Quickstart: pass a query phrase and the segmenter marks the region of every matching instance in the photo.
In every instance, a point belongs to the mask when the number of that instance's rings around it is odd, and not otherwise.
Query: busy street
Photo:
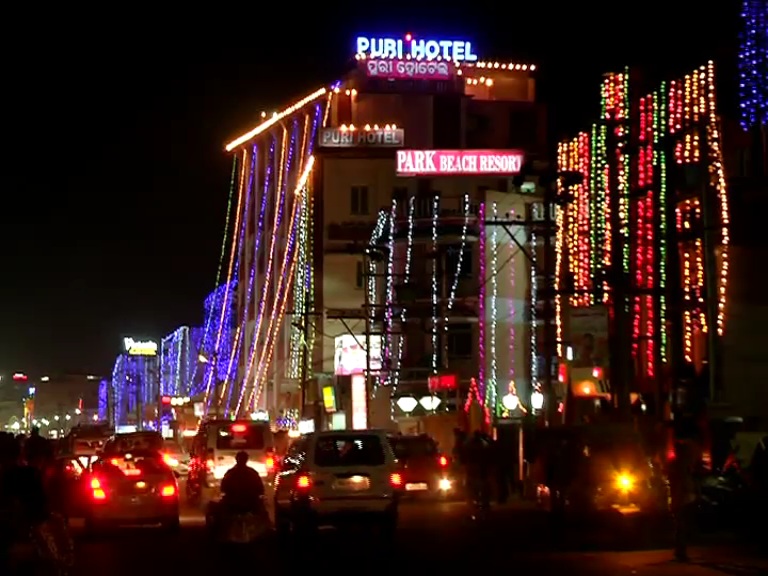
[[[352,529],[345,531],[321,530],[312,541],[282,543],[270,538],[246,552],[216,548],[206,537],[202,514],[192,509],[182,510],[182,529],[178,535],[168,535],[153,527],[127,528],[94,536],[85,536],[80,521],[73,521],[77,550],[77,574],[87,575],[107,573],[117,576],[168,574],[203,575],[230,568],[249,569],[255,572],[278,570],[284,573],[301,573],[309,569],[336,570],[353,565],[365,573],[383,570],[402,575],[430,573],[439,570],[514,570],[514,574],[527,575],[563,573],[575,575],[618,576],[626,575],[649,576],[758,576],[768,570],[768,560],[759,558],[747,545],[737,545],[732,538],[722,535],[700,539],[691,551],[692,565],[684,566],[672,559],[669,534],[662,531],[650,533],[625,525],[618,531],[607,529],[571,530],[560,541],[554,541],[545,516],[528,504],[516,500],[503,506],[494,506],[485,519],[472,520],[470,508],[463,502],[430,503],[422,502],[404,505],[401,510],[401,523],[396,534],[394,546],[383,540],[373,531]]]

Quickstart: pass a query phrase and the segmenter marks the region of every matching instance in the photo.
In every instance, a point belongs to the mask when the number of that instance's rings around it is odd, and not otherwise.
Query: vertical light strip
[[[485,201],[480,203],[478,212],[479,228],[479,257],[480,267],[479,279],[478,322],[478,370],[479,390],[480,396],[479,400],[482,405],[486,407],[486,383],[485,362],[486,358],[485,349],[486,324],[485,311],[486,285],[486,225],[485,220],[486,214]]]
[[[438,348],[438,271],[439,267],[438,256],[438,236],[437,232],[439,213],[439,198],[436,194],[432,200],[432,217],[431,238],[432,260],[431,296],[432,314],[431,339],[432,345],[432,374],[437,374],[438,370],[438,361],[440,356],[440,352]]]
[[[498,225],[494,225],[491,237],[491,299],[490,303],[491,311],[490,342],[490,382],[489,404],[494,413],[496,409],[496,400],[498,389],[497,339],[497,333],[498,311],[497,307],[498,295],[498,248],[499,244],[498,239]],[[495,224],[498,218],[498,207],[496,202],[492,203],[492,217]]]

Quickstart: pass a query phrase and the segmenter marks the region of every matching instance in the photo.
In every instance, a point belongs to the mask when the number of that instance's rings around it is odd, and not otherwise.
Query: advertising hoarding
[[[335,337],[334,374],[338,376],[364,374],[368,367],[367,356],[365,349],[366,341],[365,335],[358,335],[345,334]],[[372,372],[380,372],[382,364],[381,336],[370,336],[370,368]]]

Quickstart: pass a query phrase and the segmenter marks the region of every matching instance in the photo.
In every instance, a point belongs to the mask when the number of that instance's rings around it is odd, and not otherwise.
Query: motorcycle
[[[270,519],[266,510],[263,506],[258,510],[245,510],[241,511],[225,509],[220,502],[210,502],[206,515],[206,527],[211,539],[220,544],[242,546],[256,543],[264,539],[272,532]]]

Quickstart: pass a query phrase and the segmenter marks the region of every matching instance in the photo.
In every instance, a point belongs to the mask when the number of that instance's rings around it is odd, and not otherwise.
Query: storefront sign
[[[324,128],[320,134],[320,146],[328,148],[380,147],[402,147],[404,143],[404,129],[372,129],[368,130],[362,129]]]
[[[361,36],[356,38],[356,54],[372,58],[405,60],[409,59],[422,60],[445,60],[455,62],[464,61],[473,62],[478,60],[471,43],[463,40],[429,39],[414,38],[410,33],[403,38],[385,37],[373,37]]]
[[[398,150],[397,155],[397,176],[443,175],[483,175],[487,174],[510,175],[519,173],[522,167],[523,159],[523,153],[515,150]]]
[[[445,61],[425,61],[381,59],[369,59],[361,62],[368,77],[380,77],[390,79],[423,80],[448,80],[455,74],[455,67],[452,63]]]
[[[158,347],[157,343],[152,341],[136,341],[131,338],[125,338],[124,341],[125,350],[129,355],[142,356],[157,356]]]

